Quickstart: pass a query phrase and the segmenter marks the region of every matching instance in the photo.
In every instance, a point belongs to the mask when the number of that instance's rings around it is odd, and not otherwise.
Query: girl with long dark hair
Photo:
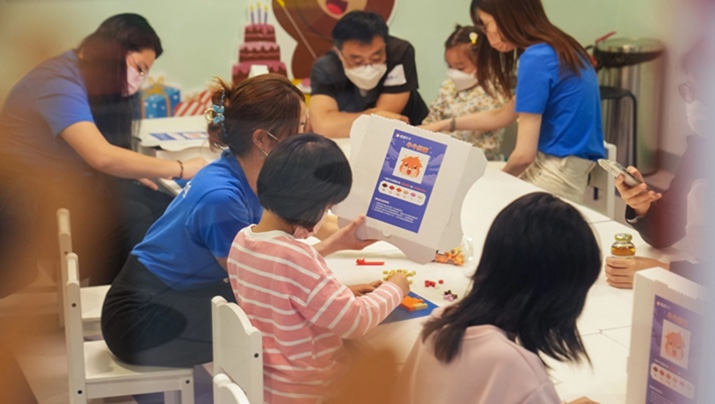
[[[577,328],[577,319],[583,309],[587,293],[599,275],[601,264],[600,248],[589,225],[575,208],[549,194],[540,192],[526,195],[516,200],[499,213],[489,230],[479,264],[473,277],[471,290],[457,304],[434,311],[415,344],[404,368],[401,383],[406,396],[400,397],[402,403],[456,404],[465,403],[561,403],[542,363],[541,354],[559,361],[577,362],[588,357]]]

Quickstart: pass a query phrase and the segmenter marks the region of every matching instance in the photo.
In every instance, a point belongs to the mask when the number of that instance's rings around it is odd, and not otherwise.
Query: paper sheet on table
[[[204,116],[191,116],[189,117],[177,117],[158,119],[146,119],[141,121],[140,128],[138,135],[141,145],[148,148],[153,147],[158,147],[167,151],[181,151],[189,148],[198,147],[208,147],[208,141],[207,124]]]
[[[400,248],[410,260],[420,263],[430,262],[434,257],[436,250],[449,250],[459,245],[462,238],[461,217],[462,203],[467,192],[474,182],[484,174],[487,162],[482,150],[443,134],[439,134],[414,127],[399,121],[373,115],[359,117],[353,124],[350,135],[351,145],[350,161],[353,172],[353,187],[347,199],[332,209],[339,217],[342,225],[363,213],[367,218],[365,226],[359,234],[361,238],[384,240]]]

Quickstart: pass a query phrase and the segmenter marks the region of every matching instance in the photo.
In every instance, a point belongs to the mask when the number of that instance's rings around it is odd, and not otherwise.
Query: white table
[[[363,283],[383,278],[383,270],[403,268],[416,271],[412,290],[438,305],[450,304],[443,297],[443,292],[448,289],[462,297],[468,289],[470,278],[476,267],[487,232],[497,214],[512,201],[528,193],[541,191],[538,187],[504,173],[498,167],[488,166],[484,176],[474,184],[467,194],[463,205],[462,224],[464,232],[474,240],[474,259],[462,267],[432,263],[420,265],[406,259],[403,253],[385,242],[379,242],[360,252],[342,252],[331,255],[326,261],[339,279],[346,284]],[[585,395],[602,403],[624,403],[626,387],[626,364],[629,348],[633,292],[629,290],[614,289],[606,284],[605,277],[602,273],[588,295],[585,308],[579,321],[579,330],[592,361],[592,368],[585,364],[573,366],[547,361],[553,369],[550,373],[562,398],[570,400]],[[413,344],[420,332],[426,317],[379,326],[357,342],[366,349],[390,348],[394,350],[400,363],[404,363]],[[638,254],[660,259],[663,252],[647,246],[633,229],[613,221],[608,217],[583,206],[572,204],[583,214],[586,221],[592,224],[598,236],[604,257],[608,256],[614,233],[627,232],[633,234]],[[153,131],[187,130],[185,122],[166,119],[145,124],[142,132]],[[387,261],[385,266],[356,266],[356,258],[363,258]],[[349,139],[336,139],[348,157],[350,152]],[[445,281],[437,288],[424,288],[424,280]],[[198,119],[194,118],[191,125],[198,125]]]
[[[629,350],[633,295],[633,291],[613,288],[607,285],[603,271],[589,293],[584,310],[579,320],[579,330],[592,362],[592,367],[585,363],[578,365],[568,365],[547,360],[552,369],[550,374],[561,397],[567,401],[584,395],[602,403],[624,403],[627,379],[626,364]],[[379,242],[360,252],[339,252],[327,258],[328,263],[341,281],[347,284],[363,283],[381,278],[384,270],[401,268],[417,271],[411,290],[440,306],[451,304],[443,299],[443,292],[448,289],[462,297],[468,288],[470,277],[475,269],[482,249],[481,244],[474,247],[475,258],[463,267],[433,263],[420,265],[407,260],[401,252],[387,243]],[[358,346],[367,349],[389,348],[394,351],[400,364],[404,363],[414,342],[418,337],[426,317],[381,325],[356,342]],[[493,194],[485,200],[483,214],[477,215],[463,214],[463,226],[473,229],[472,237],[482,243],[495,214],[521,192],[528,193],[531,186],[501,187],[500,176],[488,172],[482,184],[473,186],[477,191],[500,189],[508,194],[504,198],[502,193]],[[614,221],[599,221],[592,224],[600,244],[604,258],[609,255],[614,233],[630,232],[639,255],[661,258],[663,254],[676,253],[674,249],[658,250],[647,245],[633,229]],[[385,261],[385,266],[357,266],[355,261],[358,257]],[[424,287],[424,280],[438,280],[443,279],[445,283],[437,289]],[[477,199],[478,192],[472,189],[466,197]],[[504,182],[521,181],[508,176],[503,178]],[[597,213],[590,218],[598,219]]]

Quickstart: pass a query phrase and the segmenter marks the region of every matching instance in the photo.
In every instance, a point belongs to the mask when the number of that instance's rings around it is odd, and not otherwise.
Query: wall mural
[[[255,5],[251,5],[249,9],[250,24],[245,26],[244,31],[244,41],[239,47],[239,51],[238,64],[233,64],[232,75],[234,83],[238,83],[248,78],[252,66],[259,65],[266,66],[269,72],[278,74],[287,75],[286,65],[280,59],[280,47],[276,41],[276,35],[274,26],[268,23],[269,7],[259,2]]]

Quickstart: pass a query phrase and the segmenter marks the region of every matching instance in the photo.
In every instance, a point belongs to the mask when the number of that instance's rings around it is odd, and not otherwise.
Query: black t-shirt
[[[360,91],[345,75],[342,63],[334,51],[329,52],[315,61],[311,73],[311,95],[326,95],[336,100],[339,110],[343,112],[359,112],[375,107],[377,100],[382,93],[395,94],[409,92],[411,96],[401,114],[406,116],[412,125],[419,125],[428,113],[428,109],[418,92],[418,82],[414,48],[409,42],[393,37],[389,37],[386,46],[386,58],[387,71],[376,87],[361,96]]]

